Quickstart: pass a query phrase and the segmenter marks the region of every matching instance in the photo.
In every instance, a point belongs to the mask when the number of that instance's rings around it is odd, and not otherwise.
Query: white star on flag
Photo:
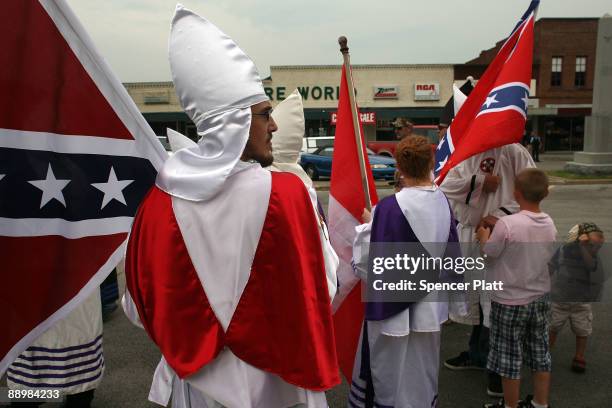
[[[443,161],[440,162],[438,168],[437,167],[436,172],[441,170],[444,167],[448,160],[448,157],[449,156],[445,157]]]
[[[114,169],[111,165],[108,181],[105,183],[92,183],[91,185],[104,193],[101,209],[103,209],[110,201],[114,199],[118,201],[127,206],[122,190],[126,188],[130,184],[135,180],[118,180],[115,173]]]
[[[528,106],[528,93],[525,93],[525,96],[522,98],[520,99],[524,102],[525,108],[526,110]]]
[[[31,184],[43,191],[40,207],[41,208],[49,202],[54,199],[58,200],[65,208],[66,206],[65,200],[62,191],[71,180],[64,179],[60,180],[56,179],[50,163],[49,164],[45,180],[39,180],[27,181]]]
[[[491,104],[499,102],[494,98],[496,98],[496,94],[494,94],[491,96],[486,98],[486,100],[484,104],[488,108],[489,108]]]
[[[448,136],[443,137],[441,140],[440,140],[438,145],[437,148],[439,150],[446,140],[446,137]]]

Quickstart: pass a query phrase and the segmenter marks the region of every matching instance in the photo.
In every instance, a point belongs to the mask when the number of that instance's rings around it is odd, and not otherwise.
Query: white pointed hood
[[[250,106],[267,100],[260,77],[252,60],[237,46],[235,42],[210,22],[181,5],[177,5],[169,39],[169,58],[175,89],[182,107],[195,124],[200,138],[197,148],[182,149],[167,160],[160,171],[156,181],[158,187],[171,195],[193,201],[205,201],[215,196],[237,164],[248,139],[251,119]]]
[[[454,83],[453,85],[453,89],[454,109],[454,115],[456,116],[461,107],[467,98],[467,97]]]
[[[301,94],[296,90],[275,107],[272,116],[278,127],[278,130],[273,135],[272,141],[274,161],[270,169],[273,171],[281,171],[290,172],[298,176],[308,187],[312,187],[312,181],[298,163],[299,153],[302,148],[305,130],[305,121]]]

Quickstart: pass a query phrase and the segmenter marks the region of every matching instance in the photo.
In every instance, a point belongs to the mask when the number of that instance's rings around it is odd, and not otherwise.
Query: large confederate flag
[[[126,238],[139,203],[154,181],[157,170],[165,158],[166,153],[125,90],[95,49],[89,37],[63,0],[17,0],[3,3],[0,15],[0,244],[1,273],[0,296],[0,374],[33,341],[54,323],[68,314],[78,303],[95,290],[123,256]]]
[[[535,17],[540,0],[532,0],[527,10],[521,18],[456,115],[445,136],[440,142],[436,151],[435,180],[438,185],[442,183],[447,174],[453,167],[472,156],[503,145],[519,142],[523,136],[526,121],[532,71]]]

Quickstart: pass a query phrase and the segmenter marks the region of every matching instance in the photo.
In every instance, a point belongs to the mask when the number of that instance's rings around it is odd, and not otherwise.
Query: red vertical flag
[[[345,68],[343,66],[338,107],[329,201],[329,220],[330,240],[340,259],[338,271],[339,289],[333,303],[337,353],[341,370],[349,382],[351,378],[354,359],[356,353],[364,311],[361,301],[361,287],[358,283],[359,279],[354,275],[352,267],[352,246],[355,235],[355,227],[361,224],[361,216],[365,207],[365,193],[362,187],[362,177],[360,172],[359,157],[355,134],[357,129],[354,128],[353,113],[359,111],[357,105],[352,110],[349,94],[349,87]],[[372,205],[376,204],[378,200],[364,141],[362,136],[361,141]],[[363,136],[363,130],[359,128],[359,134]]]

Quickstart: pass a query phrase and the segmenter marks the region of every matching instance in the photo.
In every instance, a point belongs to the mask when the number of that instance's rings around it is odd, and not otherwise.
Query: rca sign
[[[375,112],[360,112],[359,117],[360,115],[360,120],[361,124],[370,125],[375,125],[376,123],[376,116]],[[330,122],[331,120],[331,125],[336,125],[337,121],[337,112],[332,112]]]
[[[439,83],[435,82],[429,83],[415,83],[415,92],[414,101],[436,101],[440,99],[440,88]]]

